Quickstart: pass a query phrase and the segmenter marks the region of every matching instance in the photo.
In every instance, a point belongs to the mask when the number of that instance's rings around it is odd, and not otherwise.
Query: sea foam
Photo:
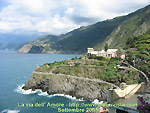
[[[25,85],[23,84],[24,85],[20,85],[16,88],[18,89],[13,90],[16,92],[27,95],[37,93],[39,90],[32,91],[31,89],[27,90],[22,89],[22,87]]]
[[[57,96],[61,96],[72,100],[80,101],[84,101],[83,98],[79,99],[78,99],[75,97],[68,95],[60,94],[56,94],[50,95],[46,92],[44,92],[40,89],[36,89],[35,91],[30,90],[32,89],[26,90],[25,90],[21,88],[25,85],[24,84],[20,85],[17,87],[18,88],[13,91],[16,92],[26,95],[35,94],[35,93],[40,96],[46,96],[50,98]]]
[[[100,100],[96,99],[91,103],[93,103],[98,105],[99,104],[103,104],[103,101],[98,101]]]
[[[72,100],[83,101],[84,101],[83,98],[79,99],[77,99],[77,98],[70,95],[60,94],[52,94],[54,95],[50,95],[47,97],[57,96],[61,96]]]
[[[19,113],[21,111],[19,110],[10,110],[6,109],[0,112],[1,113]]]
[[[36,89],[35,91],[30,90],[32,89],[26,90],[25,90],[21,88],[25,85],[23,84],[21,85],[20,85],[16,88],[18,89],[13,90],[16,92],[27,95],[33,94],[37,93],[36,94],[40,96],[45,96],[51,98],[55,97],[56,96],[61,96],[72,100],[79,101],[86,101],[84,100],[82,99],[84,98],[78,99],[75,97],[69,95],[61,94],[56,94],[50,95],[46,92],[44,92],[40,89]],[[97,104],[101,104],[104,102],[102,101],[98,101],[100,100],[96,99],[91,103],[95,104],[99,105]]]

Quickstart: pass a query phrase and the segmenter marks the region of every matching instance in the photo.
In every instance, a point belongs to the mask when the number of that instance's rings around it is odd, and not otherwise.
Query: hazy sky
[[[52,34],[62,34],[79,27],[95,23],[106,19],[110,19],[117,16],[127,14],[145,6],[149,4],[150,4],[150,0],[0,0],[0,33],[23,33],[42,32],[46,32]]]

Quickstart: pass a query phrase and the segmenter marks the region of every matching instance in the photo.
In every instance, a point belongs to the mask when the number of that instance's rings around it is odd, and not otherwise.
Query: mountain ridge
[[[130,18],[126,20],[115,29],[106,39],[100,46],[103,46],[104,48],[104,44],[107,43],[109,44],[111,48],[118,47],[123,46],[121,47],[126,47],[126,43],[129,37],[130,38],[135,37],[143,34],[150,30],[150,5],[146,6],[146,7],[139,10],[138,10],[134,13],[129,14],[129,15],[133,15],[133,18]],[[117,41],[119,41],[121,42],[117,42]],[[120,44],[118,45],[117,43],[118,43]]]
[[[47,41],[42,44],[50,44],[49,49],[51,51],[58,51],[67,52],[69,51],[74,52],[78,52],[85,53],[88,47],[92,47],[100,50],[104,48],[105,43],[108,43],[110,48],[117,48],[121,47],[124,48],[126,47],[126,43],[128,39],[128,38],[136,36],[143,34],[149,30],[150,28],[150,5],[147,6],[129,14],[128,15],[116,17],[112,19],[99,22],[96,23],[88,26],[83,26],[79,28],[62,35],[58,36],[55,36],[58,38],[52,43]],[[46,37],[43,37],[43,39],[46,39]]]

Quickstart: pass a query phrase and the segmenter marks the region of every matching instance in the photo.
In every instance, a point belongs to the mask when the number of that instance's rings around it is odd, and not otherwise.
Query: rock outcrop
[[[20,53],[28,53],[32,47],[32,45],[30,44],[26,44],[22,46],[18,51]]]
[[[67,75],[55,74],[51,73],[47,74],[40,72],[42,73],[33,73],[30,79],[23,87],[24,90],[32,89],[33,90],[38,89],[42,89],[43,92],[47,91],[48,94],[64,94],[74,96],[79,99],[83,98],[85,100],[92,100],[96,99],[103,100],[107,100],[108,94],[108,90],[109,88],[113,88],[114,86],[110,84],[105,82],[93,81],[95,79],[89,79],[78,77],[74,77]]]
[[[43,45],[45,44],[38,45],[26,44],[22,46],[18,51],[20,53],[58,53],[60,52],[51,51],[51,50],[48,44]]]

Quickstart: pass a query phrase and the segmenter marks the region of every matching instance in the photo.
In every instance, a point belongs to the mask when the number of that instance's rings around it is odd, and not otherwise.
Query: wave
[[[27,90],[22,89],[22,87],[25,85],[23,84],[21,85],[20,85],[16,88],[18,89],[13,90],[16,92],[27,95],[32,94],[38,93],[40,90],[38,90],[32,91],[31,89]]]
[[[40,96],[45,96],[51,98],[58,96],[61,96],[72,100],[79,101],[85,101],[83,98],[79,99],[77,99],[77,98],[70,95],[60,94],[56,94],[50,95],[46,92],[44,92],[40,89],[36,89],[35,91],[30,90],[32,89],[26,90],[25,90],[21,88],[25,85],[23,84],[21,85],[20,85],[16,88],[18,89],[13,90],[16,92],[27,95],[34,94],[36,94]],[[101,104],[104,102],[102,101],[98,101],[100,100],[96,99],[91,103],[98,104],[96,105]]]
[[[93,103],[98,105],[99,104],[103,104],[103,101],[98,101],[100,100],[96,99],[91,103]]]
[[[40,96],[46,96],[50,98],[57,96],[61,96],[72,100],[80,101],[84,101],[83,98],[79,99],[78,99],[75,97],[69,95],[61,94],[56,94],[50,95],[46,92],[44,92],[40,89],[36,89],[35,91],[30,90],[32,89],[26,90],[25,90],[21,88],[25,85],[24,84],[20,85],[17,87],[18,88],[13,91],[19,93],[26,95],[34,94],[38,94]]]
[[[47,96],[49,97],[56,96],[60,96],[68,98],[74,100],[80,101],[84,101],[83,98],[79,99],[77,99],[77,98],[70,95],[60,94],[54,94],[52,95]]]
[[[10,110],[6,109],[0,112],[1,113],[19,113],[21,111],[19,110]]]

